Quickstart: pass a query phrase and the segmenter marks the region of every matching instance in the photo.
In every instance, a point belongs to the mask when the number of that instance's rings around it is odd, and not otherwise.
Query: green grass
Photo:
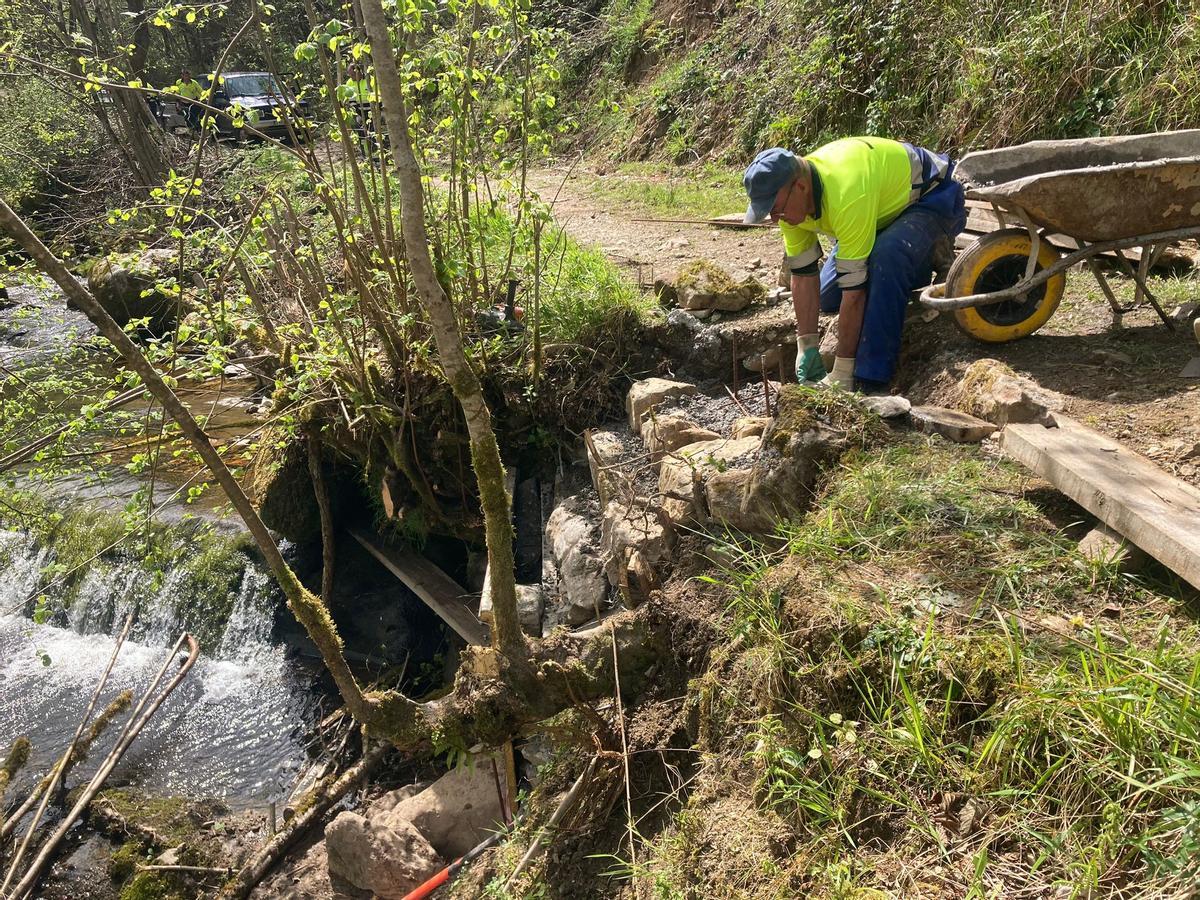
[[[574,108],[588,143],[600,143],[616,158],[651,156],[680,163],[697,159],[742,160],[769,145],[811,146],[848,134],[869,133],[913,139],[936,147],[960,149],[1002,145],[1034,139],[1188,128],[1200,110],[1197,82],[1200,28],[1186,3],[1139,4],[1102,0],[1077,11],[1047,2],[969,0],[944,6],[917,27],[903,6],[821,0],[801,7],[778,0],[738,4],[711,25],[679,14],[673,5],[614,1],[579,39],[564,84],[576,94]]]
[[[697,171],[691,168],[671,168],[664,171],[661,164],[625,164],[616,173],[589,179],[586,183],[588,190],[596,196],[610,202],[619,202],[625,210],[665,217],[704,219],[745,210],[746,202],[740,171],[709,166]]]
[[[1045,896],[1062,886],[1069,896],[1181,897],[1200,876],[1200,675],[1198,628],[1178,599],[1187,594],[1162,570],[1136,578],[1079,557],[1072,539],[1050,523],[1020,471],[974,450],[916,438],[850,458],[811,514],[782,528],[785,550],[747,543],[724,576],[731,642],[696,692],[708,717],[711,789],[684,809],[693,820],[716,814],[712,798],[742,779],[752,779],[754,812],[738,825],[749,836],[776,817],[785,823],[784,854],[756,860],[765,873],[755,893],[732,889],[740,876],[726,872],[722,896],[783,896],[797,885],[813,897],[944,897]],[[676,885],[695,881],[697,860],[673,847],[683,822],[655,842],[640,863]],[[1124,608],[1118,621],[1101,613],[1109,604]]]

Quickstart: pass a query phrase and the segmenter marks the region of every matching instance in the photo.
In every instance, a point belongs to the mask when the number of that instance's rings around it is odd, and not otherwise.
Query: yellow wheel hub
[[[946,297],[959,297],[1002,290],[1013,286],[1023,279],[1031,246],[1030,236],[1025,229],[1012,228],[996,231],[983,236],[958,256],[947,277]],[[1044,325],[1057,309],[1065,287],[1065,274],[1059,273],[1018,299],[954,311],[956,324],[962,331],[981,341],[992,343],[1006,342],[1028,336]],[[1056,250],[1046,242],[1041,241],[1035,272],[1049,267],[1059,258]]]

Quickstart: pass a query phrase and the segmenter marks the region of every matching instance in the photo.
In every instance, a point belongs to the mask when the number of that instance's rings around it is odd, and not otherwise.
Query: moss
[[[138,865],[147,861],[147,856],[142,844],[138,841],[128,841],[115,851],[110,858],[108,873],[114,883],[122,884],[130,879],[136,873]]]
[[[152,830],[171,846],[184,845],[200,850],[215,843],[211,835],[201,829],[201,824],[229,811],[224,805],[214,800],[196,801],[176,796],[155,796],[143,793],[131,788],[110,788],[100,794],[122,817]]]
[[[731,293],[737,291],[739,286],[723,268],[706,259],[696,259],[680,269],[675,279],[676,288],[687,288],[694,287],[704,281],[709,289],[717,293]]]
[[[187,900],[191,896],[180,887],[177,879],[161,872],[142,872],[138,874],[123,887],[119,895],[119,900]]]
[[[851,394],[800,385],[787,385],[782,388],[778,400],[775,421],[771,431],[770,442],[777,452],[784,453],[793,435],[800,434],[818,427],[831,428],[845,436],[850,446],[862,449],[887,442],[889,432],[879,417],[863,408]]]

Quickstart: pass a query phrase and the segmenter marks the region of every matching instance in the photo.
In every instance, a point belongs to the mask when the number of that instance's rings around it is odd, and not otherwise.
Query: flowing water
[[[102,705],[127,687],[139,696],[184,628],[197,634],[204,650],[201,660],[138,738],[110,780],[110,785],[129,784],[151,794],[221,797],[234,806],[259,805],[289,793],[294,774],[305,758],[303,736],[314,715],[313,672],[293,659],[273,633],[282,597],[263,569],[248,556],[228,547],[197,544],[195,522],[180,521],[197,510],[176,503],[156,513],[168,544],[186,549],[165,567],[152,565],[126,549],[103,554],[67,585],[52,584],[58,547],[41,545],[26,531],[0,530],[0,754],[18,734],[30,737],[34,753],[8,797],[21,796],[64,750],[110,656],[127,613],[135,610],[134,625],[101,698]],[[0,311],[0,363],[12,370],[42,365],[73,349],[91,355],[94,329],[79,313],[67,309],[56,290],[25,285],[9,289],[17,305]],[[117,466],[99,483],[77,474],[50,485],[57,509],[68,512],[92,506],[117,511],[143,483]],[[93,768],[112,745],[126,717],[118,717],[90,755]],[[50,619],[39,625],[32,616],[35,596],[46,595]],[[197,571],[215,555],[222,578],[206,578]],[[154,494],[165,499],[178,485],[159,482]],[[72,784],[88,772],[87,765],[77,768]],[[210,515],[217,532],[230,528]],[[208,556],[198,564],[194,555],[207,547]]]
[[[178,600],[183,576],[169,571],[157,590],[145,590],[146,571],[136,561],[94,565],[83,578],[61,624],[37,624],[22,612],[27,598],[36,591],[50,550],[37,547],[23,532],[0,532],[0,558],[8,559],[0,585],[0,741],[28,734],[35,750],[24,780],[28,781],[44,770],[66,745],[112,653],[115,638],[131,608],[138,607],[131,638],[122,649],[100,703],[129,687],[137,696],[153,676],[182,629],[204,626],[212,641],[194,670],[162,707],[115,772],[111,784],[132,784],[149,793],[221,797],[234,806],[257,804],[285,795],[304,756],[302,737],[311,716],[310,676],[271,638],[279,596],[265,573],[248,559],[225,624],[189,622],[189,611],[202,605]],[[91,757],[96,762],[111,745],[122,718],[116,721]]]

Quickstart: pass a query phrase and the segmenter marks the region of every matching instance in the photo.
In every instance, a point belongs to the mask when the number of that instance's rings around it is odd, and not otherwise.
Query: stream
[[[142,733],[109,781],[110,786],[130,785],[154,794],[220,798],[233,807],[261,806],[287,795],[305,756],[304,737],[317,712],[316,668],[297,657],[278,634],[283,597],[259,562],[236,545],[241,525],[221,516],[214,497],[199,508],[175,502],[157,515],[168,546],[180,547],[182,558],[162,569],[126,550],[101,556],[69,584],[53,585],[49,568],[62,548],[40,545],[32,535],[0,520],[0,754],[17,735],[28,735],[34,747],[30,761],[7,794],[19,800],[64,750],[107,662],[128,612],[135,610],[134,625],[101,698],[101,707],[126,687],[139,696],[184,628],[196,632],[202,643],[202,659]],[[26,285],[9,288],[15,305],[0,311],[0,364],[18,371],[90,342],[95,330],[80,314],[68,309],[56,291]],[[102,482],[76,474],[44,487],[61,510],[100,508],[113,514],[144,483],[115,465]],[[111,746],[125,716],[116,721],[68,781],[78,784]],[[33,599],[44,593],[54,614],[41,625],[32,619]],[[156,487],[156,498],[168,496],[179,486],[166,479]],[[222,538],[196,542],[200,531]],[[220,596],[211,596],[213,583],[221,584]]]

